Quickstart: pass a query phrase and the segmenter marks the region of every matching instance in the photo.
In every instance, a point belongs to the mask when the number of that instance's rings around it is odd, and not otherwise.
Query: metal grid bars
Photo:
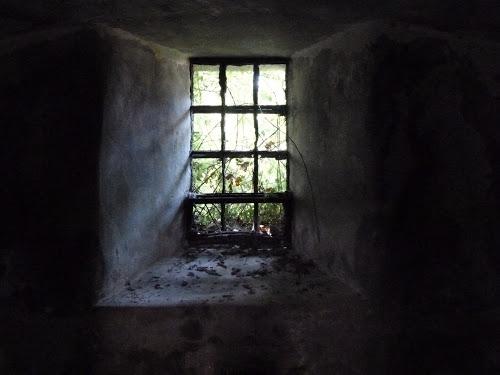
[[[208,234],[239,232],[285,239],[288,233],[290,199],[288,179],[289,175],[287,144],[287,116],[286,91],[287,59],[237,59],[193,58],[191,62],[191,100],[192,135],[191,156],[192,177],[191,192],[188,203],[189,230],[192,236],[202,236]]]

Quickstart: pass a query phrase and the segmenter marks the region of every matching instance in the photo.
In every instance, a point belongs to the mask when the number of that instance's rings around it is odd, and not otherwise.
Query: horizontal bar
[[[231,158],[237,158],[252,157],[255,155],[255,151],[250,151],[191,151],[191,158],[224,158],[222,157]],[[269,158],[273,158],[277,160],[283,160],[288,158],[288,151],[256,151],[257,155],[261,157]]]
[[[261,105],[263,106],[255,105],[243,105],[241,106],[191,106],[191,113],[222,113],[223,111],[226,113],[252,113],[256,112],[261,113],[278,114],[287,115],[287,105]]]
[[[272,193],[211,193],[189,193],[188,198],[190,200],[200,200],[216,198],[226,199],[234,199],[232,198],[251,200],[258,199],[256,200],[267,199],[277,199],[285,201],[291,199],[291,192],[276,192]]]
[[[265,64],[289,64],[290,59],[286,57],[250,57],[252,58],[244,57],[246,58],[240,57],[194,57],[190,58],[190,64],[205,65],[218,65],[222,64],[231,65],[242,65]]]
[[[195,194],[191,193],[187,198],[190,203],[195,204],[220,203],[285,203],[291,200],[291,193],[284,192],[286,193],[259,193],[255,194],[251,193],[245,194]]]
[[[191,244],[230,244],[235,243],[250,248],[257,242],[258,246],[262,246],[264,247],[272,245],[289,245],[286,236],[270,236],[252,231],[236,232],[223,231],[208,233],[197,233],[191,230],[188,234],[188,239]],[[272,251],[271,249],[267,249],[257,249],[257,251]],[[283,252],[287,249],[283,248]]]

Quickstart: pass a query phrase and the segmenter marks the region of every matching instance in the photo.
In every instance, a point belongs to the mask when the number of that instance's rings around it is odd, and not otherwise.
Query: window
[[[191,115],[192,121],[191,166],[192,174],[191,193],[188,198],[189,230],[191,239],[208,238],[223,239],[239,238],[243,235],[262,240],[274,240],[286,243],[289,234],[290,198],[288,191],[287,114],[286,89],[287,61],[282,59],[198,59],[191,59]]]

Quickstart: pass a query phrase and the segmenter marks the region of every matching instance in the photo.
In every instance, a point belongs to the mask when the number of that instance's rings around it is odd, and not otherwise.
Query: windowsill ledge
[[[268,250],[253,251],[239,249],[238,245],[228,246],[213,246],[192,247],[185,256],[162,260],[148,269],[129,283],[120,292],[102,299],[97,305],[103,307],[117,306],[124,307],[150,307],[215,304],[244,305],[290,304],[299,306],[305,304],[309,305],[348,296],[354,293],[336,280],[319,271],[311,262],[302,261],[297,257],[284,255]]]

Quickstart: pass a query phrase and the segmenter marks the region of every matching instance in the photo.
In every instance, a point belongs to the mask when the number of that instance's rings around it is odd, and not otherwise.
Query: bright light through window
[[[288,176],[286,79],[287,61],[277,61],[192,59],[192,150],[191,154],[192,180],[192,193],[190,199],[190,232],[194,236],[235,233],[249,233],[261,237],[284,238],[287,232]]]

